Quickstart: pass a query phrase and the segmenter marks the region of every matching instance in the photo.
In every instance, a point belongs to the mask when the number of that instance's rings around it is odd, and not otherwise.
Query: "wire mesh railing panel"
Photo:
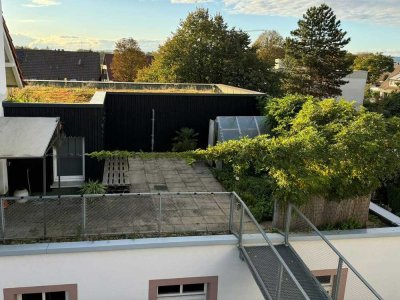
[[[157,232],[158,228],[157,215],[157,208],[153,201],[152,196],[148,195],[118,195],[116,196],[85,197],[85,229],[84,231],[86,235],[119,235],[140,234],[152,232]]]
[[[44,201],[40,199],[32,200],[21,199],[17,200],[2,200],[7,202],[7,207],[3,209],[3,214],[4,234],[3,238],[8,240],[12,239],[16,240],[27,239],[32,239],[32,240],[44,238],[45,234],[45,209]]]
[[[344,263],[342,269],[341,275],[342,277],[339,284],[339,293],[342,293],[342,295],[339,295],[338,299],[351,300],[374,300],[379,299],[371,291],[349,267]],[[340,296],[344,296],[341,299]]]
[[[69,197],[61,199],[57,197],[53,198],[47,198],[42,200],[43,204],[44,238],[80,237],[82,233],[82,216],[81,211],[82,199],[78,196],[74,197]]]
[[[65,196],[30,197],[26,199],[20,199],[14,198],[2,199],[3,207],[0,211],[0,240],[51,240],[67,238],[76,240],[88,238],[92,239],[103,236],[155,237],[156,236],[202,234],[229,234],[230,205],[231,193],[145,193],[140,194]]]
[[[334,300],[339,299],[359,300],[370,299],[382,299],[363,277],[355,270],[353,266],[346,265],[346,260],[334,246],[315,227],[297,208],[291,206],[291,219],[290,225],[291,231],[288,236],[288,240],[290,244],[304,263],[314,274],[324,288]],[[312,237],[312,241],[305,241],[297,238],[298,232],[302,232],[301,236],[308,235]],[[325,274],[327,269],[329,274]]]

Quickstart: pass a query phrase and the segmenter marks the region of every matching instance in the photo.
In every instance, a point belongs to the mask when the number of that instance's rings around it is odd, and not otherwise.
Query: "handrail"
[[[11,197],[4,196],[0,197],[0,200],[11,200],[9,201],[18,200],[34,200],[53,199],[57,199],[78,198],[82,197],[89,198],[95,198],[106,197],[110,198],[134,196],[160,196],[183,195],[232,195],[232,192],[149,192],[147,193],[137,193],[103,194],[97,194],[63,195],[56,195],[50,196],[52,195],[40,196],[31,196],[19,197],[9,196]]]
[[[350,263],[336,248],[316,227],[297,207],[291,204],[288,205],[295,210],[304,220],[325,242],[339,257],[356,275],[364,284],[378,299],[383,300],[384,300],[379,294],[363,277]]]
[[[272,251],[284,268],[299,290],[306,300],[310,300],[310,299],[293,274],[285,262],[276,249],[272,242],[268,237],[253,215],[250,211],[246,204],[241,199],[237,194],[236,192],[233,192],[233,194],[242,206],[242,209],[244,209],[250,218],[252,222],[256,225],[256,227],[259,231],[270,247]],[[243,222],[243,219],[240,221]],[[239,234],[242,235],[242,233]]]

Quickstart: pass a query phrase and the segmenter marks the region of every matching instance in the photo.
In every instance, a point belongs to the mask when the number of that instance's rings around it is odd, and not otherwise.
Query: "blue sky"
[[[297,21],[308,7],[325,2],[335,10],[337,16],[342,22],[343,29],[347,31],[352,40],[347,48],[353,52],[382,52],[400,57],[400,0],[328,0],[324,1],[314,0],[2,0],[4,14],[15,44],[43,48],[61,48],[67,50],[75,50],[79,48],[98,50],[112,50],[116,40],[125,37],[132,37],[138,40],[143,50],[148,51],[156,50],[160,44],[178,28],[180,20],[184,19],[188,13],[199,7],[209,8],[212,13],[221,13],[230,26],[248,30],[253,40],[261,33],[255,30],[274,29],[287,37],[291,30],[295,29]]]

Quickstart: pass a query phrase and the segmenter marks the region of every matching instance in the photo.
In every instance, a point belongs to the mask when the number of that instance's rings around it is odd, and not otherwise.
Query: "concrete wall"
[[[147,300],[149,280],[191,277],[218,276],[218,300],[242,300],[246,299],[259,300],[263,298],[245,262],[241,261],[239,257],[239,252],[234,245],[226,246],[192,247],[150,249],[85,253],[0,257],[0,300],[4,288],[65,284],[78,284],[78,296],[80,300],[108,300],[112,299],[125,300]]]

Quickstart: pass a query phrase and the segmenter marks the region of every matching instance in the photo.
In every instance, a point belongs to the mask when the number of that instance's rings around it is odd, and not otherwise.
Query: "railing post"
[[[84,238],[86,235],[86,198],[83,194],[82,196],[82,234]]]
[[[285,230],[285,245],[288,246],[289,244],[289,237],[291,221],[292,207],[290,203],[288,203],[286,219]]]
[[[235,195],[232,193],[230,197],[230,202],[229,219],[229,223],[228,227],[229,225],[228,231],[229,229],[229,233],[232,233],[233,225],[233,213],[234,203]]]
[[[5,239],[5,221],[4,204],[4,199],[1,199],[0,202],[0,209],[1,225],[1,231],[3,242]]]
[[[159,233],[161,236],[162,224],[162,196],[160,193],[159,198],[159,215],[158,219],[159,219],[158,221]]]
[[[43,238],[46,239],[47,235],[47,210],[46,212],[47,206],[46,208],[47,203],[46,199],[42,197],[40,197],[42,201],[43,207]]]
[[[239,236],[239,246],[241,249],[243,242],[242,244],[243,240],[243,227],[244,211],[244,207],[242,203],[241,204],[241,212],[240,219]]]
[[[343,264],[343,261],[341,257],[339,257],[338,267],[337,269],[337,273],[335,279],[335,281],[333,287],[332,299],[334,300],[338,300],[340,289],[339,291],[340,286],[341,276]]]

